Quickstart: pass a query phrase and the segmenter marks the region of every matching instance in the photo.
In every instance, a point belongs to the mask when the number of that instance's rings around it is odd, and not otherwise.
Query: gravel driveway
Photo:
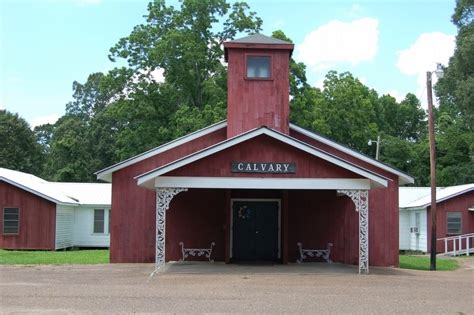
[[[452,272],[435,272],[403,270],[391,268],[371,268],[371,275],[357,275],[357,268],[336,264],[312,263],[282,266],[247,266],[195,263],[169,264],[165,271],[149,278],[153,266],[149,264],[119,264],[86,266],[82,265],[64,266],[34,266],[28,267],[0,266],[0,313],[44,313],[53,314],[76,313],[151,313],[155,312],[178,313],[214,313],[218,312],[261,313],[350,313],[366,314],[371,313],[474,314],[474,259],[463,259],[465,265],[462,269]]]

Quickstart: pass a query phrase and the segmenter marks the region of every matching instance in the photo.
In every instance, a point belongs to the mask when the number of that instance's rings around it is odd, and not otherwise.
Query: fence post
[[[469,237],[466,237],[466,255],[469,256],[470,254],[470,244],[469,246],[471,236],[467,236]]]

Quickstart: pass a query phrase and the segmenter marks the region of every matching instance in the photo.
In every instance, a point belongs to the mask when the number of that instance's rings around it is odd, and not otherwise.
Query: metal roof
[[[235,43],[256,44],[268,44],[272,45],[275,44],[279,45],[283,44],[287,45],[293,43],[271,37],[260,34],[253,34],[255,35],[250,35],[245,37],[229,41],[227,42],[231,43]]]
[[[399,191],[399,207],[407,209],[410,208],[424,208],[428,207],[431,203],[431,191],[430,187],[401,187]],[[436,194],[436,202],[438,203],[443,201],[474,190],[474,183],[469,184],[461,185],[454,186],[444,187],[438,187]]]
[[[14,186],[57,204],[74,205],[111,205],[111,184],[97,183],[72,183],[50,182],[31,174],[4,168],[0,168],[0,181],[4,181]]]
[[[49,186],[54,190],[60,192],[65,195],[75,200],[82,205],[111,205],[111,184],[107,183],[75,183],[53,182],[48,182],[47,186]]]

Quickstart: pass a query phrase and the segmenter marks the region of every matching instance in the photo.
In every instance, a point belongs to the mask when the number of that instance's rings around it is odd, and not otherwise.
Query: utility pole
[[[430,258],[430,270],[436,270],[436,250],[437,234],[436,199],[436,155],[434,123],[433,110],[432,80],[432,72],[429,71],[426,73],[427,77],[427,88],[428,110],[429,144],[430,142],[430,172],[431,194],[431,235]]]
[[[376,149],[376,160],[379,160],[380,146],[380,135],[377,136]]]
[[[377,137],[377,140],[375,141],[369,139],[368,144],[370,147],[374,141],[375,143],[376,141],[376,155],[375,159],[378,160],[379,160],[380,148],[381,142],[381,138],[379,134]]]

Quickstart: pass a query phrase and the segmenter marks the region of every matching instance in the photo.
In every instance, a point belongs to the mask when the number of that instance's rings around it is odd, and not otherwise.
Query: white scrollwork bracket
[[[338,190],[338,193],[343,194],[347,196],[354,202],[356,211],[359,213],[359,275],[363,272],[367,274],[369,273],[369,233],[368,226],[369,228],[368,194],[368,190]]]
[[[165,251],[166,221],[166,212],[169,208],[170,203],[174,196],[184,191],[189,190],[186,188],[160,188],[156,190],[157,203],[156,204],[156,248],[155,265],[155,269],[151,275],[152,277],[165,263]]]

